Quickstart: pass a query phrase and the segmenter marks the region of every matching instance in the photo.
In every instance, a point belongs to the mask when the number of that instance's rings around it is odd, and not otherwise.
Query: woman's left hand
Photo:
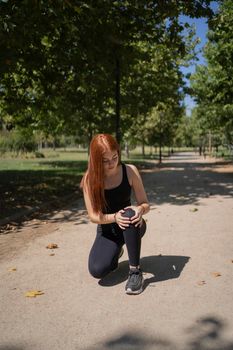
[[[143,210],[142,206],[131,206],[124,208],[124,210],[129,209],[129,208],[135,211],[135,215],[134,216],[130,218],[131,224],[133,224],[136,226],[134,227],[141,226],[142,224],[142,220],[143,220],[142,218]]]

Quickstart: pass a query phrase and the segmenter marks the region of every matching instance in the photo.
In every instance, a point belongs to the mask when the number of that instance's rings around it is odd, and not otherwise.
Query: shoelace
[[[129,274],[130,280],[136,281],[138,276],[140,272],[140,271],[137,270],[133,271],[135,270],[130,270]]]

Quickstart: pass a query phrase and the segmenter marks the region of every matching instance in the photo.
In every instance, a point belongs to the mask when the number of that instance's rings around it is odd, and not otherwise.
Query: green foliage
[[[176,132],[174,139],[174,146],[179,147],[185,146],[186,147],[191,147],[196,146],[196,139],[197,131],[193,122],[193,118],[192,117],[182,116],[181,120],[177,129]]]
[[[178,65],[185,63],[190,57],[193,48],[191,39],[185,39],[183,34],[184,26],[178,20],[180,13],[193,17],[212,16],[209,0],[188,1],[184,0],[166,2],[166,7],[162,1],[93,1],[82,1],[76,2],[66,1],[54,2],[42,0],[31,2],[27,0],[9,0],[0,3],[0,49],[1,53],[0,62],[0,102],[4,119],[10,115],[15,125],[33,130],[40,130],[49,135],[72,134],[90,139],[95,132],[113,132],[115,128],[115,80],[116,60],[120,63],[122,123],[122,133],[126,132],[130,123],[142,114],[147,114],[162,101],[173,99],[177,106],[177,98],[181,102],[182,96],[178,93],[184,86]]]
[[[198,66],[196,72],[192,77],[192,86],[193,94],[196,98],[198,105],[197,113],[201,121],[202,127],[210,130],[214,133],[223,133],[227,139],[229,143],[233,144],[233,59],[233,38],[232,34],[233,30],[233,5],[232,1],[226,0],[222,3],[218,14],[210,21],[210,29],[208,35],[208,42],[205,49],[205,55],[207,62],[207,66]]]
[[[35,152],[35,157],[38,158],[45,158],[45,156],[42,152],[36,151]]]
[[[16,130],[12,132],[5,132],[1,134],[0,139],[0,153],[11,152],[18,154],[20,153],[35,152],[37,148],[37,144],[34,137],[28,129],[23,129],[21,130]]]

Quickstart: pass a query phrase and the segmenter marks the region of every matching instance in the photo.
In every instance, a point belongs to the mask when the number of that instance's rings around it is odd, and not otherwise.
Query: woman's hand
[[[128,226],[129,228],[129,224],[132,223],[130,218],[122,216],[123,213],[124,215],[125,210],[121,210],[116,213],[115,214],[115,220],[119,227],[123,230],[127,228]]]
[[[142,220],[142,216],[144,212],[144,210],[142,206],[141,205],[139,206],[131,206],[124,208],[124,210],[129,209],[129,208],[133,210],[135,213],[135,215],[130,218],[130,223],[135,225],[135,227],[140,226],[141,226],[143,221]]]

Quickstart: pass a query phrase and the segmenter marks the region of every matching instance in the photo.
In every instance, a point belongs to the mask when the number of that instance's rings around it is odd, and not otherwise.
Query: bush
[[[2,133],[1,137],[0,138],[0,152],[3,154],[8,151],[12,152],[16,152],[17,156],[20,153],[35,152],[37,148],[37,144],[33,134],[32,134],[30,130],[13,130],[15,131],[6,132]]]
[[[36,151],[35,152],[35,157],[38,158],[45,158],[44,154],[40,152]]]

